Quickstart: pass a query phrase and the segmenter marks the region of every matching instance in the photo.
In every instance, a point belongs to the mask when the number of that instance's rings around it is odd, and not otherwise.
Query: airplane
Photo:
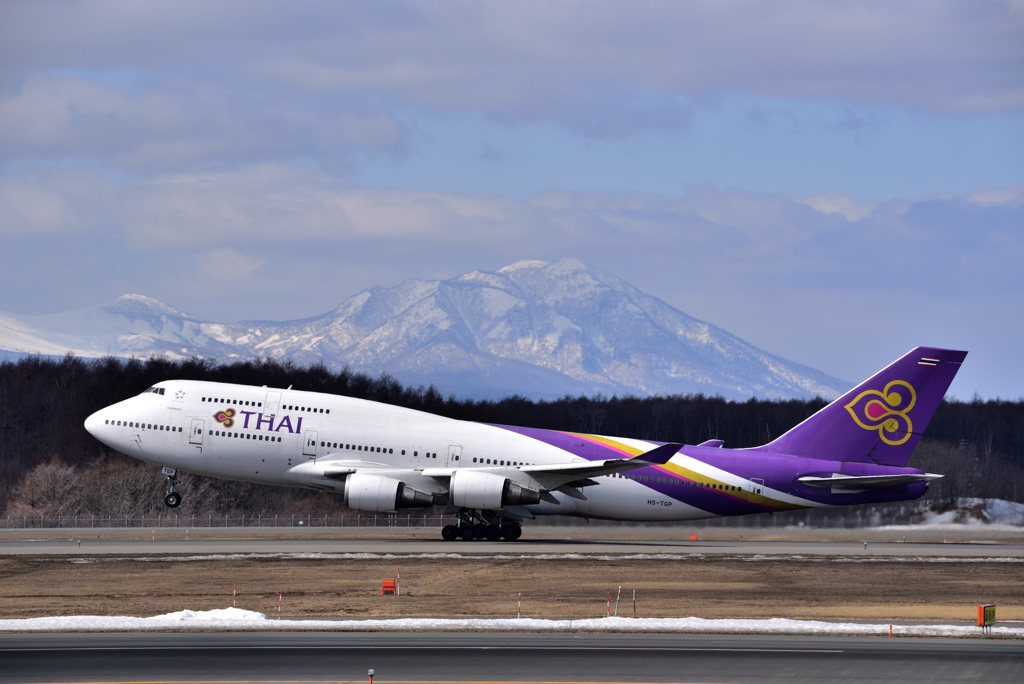
[[[165,505],[176,508],[183,499],[175,489],[181,472],[241,481],[339,492],[350,509],[385,513],[443,505],[458,521],[441,529],[444,540],[518,540],[522,522],[545,514],[628,521],[686,521],[713,517],[917,499],[938,476],[905,465],[968,352],[919,346],[769,443],[755,448],[728,449],[720,439],[692,445],[462,421],[377,402],[313,392],[202,381],[168,380],[88,416],[84,427],[106,446],[161,467],[168,480]]]

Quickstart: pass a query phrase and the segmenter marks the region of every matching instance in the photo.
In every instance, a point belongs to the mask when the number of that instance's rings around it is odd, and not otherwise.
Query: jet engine
[[[354,473],[345,479],[344,503],[350,508],[375,512],[393,512],[400,508],[415,508],[432,506],[434,502],[432,495],[414,489],[395,479],[372,474]]]
[[[457,507],[497,510],[509,505],[532,505],[540,502],[540,492],[526,488],[512,482],[507,478],[492,473],[460,469],[453,473],[450,483],[450,502]]]

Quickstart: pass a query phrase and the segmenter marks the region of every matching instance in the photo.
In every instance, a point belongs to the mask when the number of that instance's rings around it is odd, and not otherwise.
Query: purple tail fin
[[[863,462],[904,467],[968,352],[922,347],[918,347],[845,394],[765,447],[767,451],[828,460]]]

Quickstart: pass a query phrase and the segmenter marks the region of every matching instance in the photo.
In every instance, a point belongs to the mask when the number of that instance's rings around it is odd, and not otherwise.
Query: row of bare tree
[[[112,455],[86,466],[72,465],[57,458],[34,467],[13,490],[5,514],[15,519],[23,517],[52,519],[94,516],[137,519],[171,513],[164,503],[166,481],[156,468],[122,455]],[[183,503],[172,512],[185,516],[290,515],[341,515],[345,509],[341,497],[312,491],[217,480],[184,473],[176,490],[183,492]]]

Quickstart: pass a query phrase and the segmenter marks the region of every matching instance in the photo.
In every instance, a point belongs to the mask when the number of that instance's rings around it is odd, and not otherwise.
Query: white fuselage
[[[478,468],[498,473],[515,473],[520,466],[586,461],[560,448],[502,427],[450,419],[409,409],[353,398],[310,392],[210,382],[174,380],[160,383],[145,393],[102,409],[88,418],[86,428],[104,444],[141,460],[195,474],[248,482],[344,491],[344,480],[327,477],[331,470],[350,466],[362,472],[379,472],[398,479],[419,491],[443,495],[447,480],[439,475],[455,469]],[[545,501],[525,507],[531,515],[558,514],[629,520],[682,520],[709,517],[709,513],[651,489],[643,483],[620,474],[596,476],[597,486],[587,486],[584,500],[553,491],[557,503]],[[617,442],[644,453],[655,445],[649,441],[616,438]]]

